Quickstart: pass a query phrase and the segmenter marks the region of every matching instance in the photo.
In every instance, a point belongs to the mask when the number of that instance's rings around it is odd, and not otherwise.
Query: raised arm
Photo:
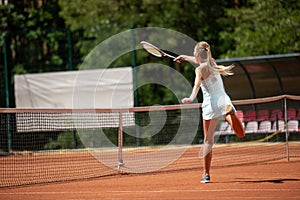
[[[199,64],[194,56],[181,55],[177,57],[173,60],[179,63],[183,62],[181,61],[186,61],[191,63],[194,64]]]
[[[196,67],[195,73],[196,75],[193,88],[192,92],[189,98],[186,98],[182,99],[182,103],[187,104],[193,102],[197,95],[199,91],[201,82],[201,74],[199,69],[197,68]]]

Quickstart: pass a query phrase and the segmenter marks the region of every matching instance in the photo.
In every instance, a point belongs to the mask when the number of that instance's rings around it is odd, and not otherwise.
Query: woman
[[[214,143],[214,131],[217,124],[217,119],[222,116],[224,116],[226,121],[229,123],[239,138],[243,138],[245,136],[245,132],[241,122],[235,113],[236,111],[229,97],[225,91],[221,76],[233,75],[231,69],[235,66],[221,66],[216,64],[211,54],[210,46],[207,42],[204,41],[197,43],[194,49],[194,56],[181,55],[173,60],[177,62],[185,61],[200,65],[195,70],[195,74],[196,74],[194,86],[190,97],[182,99],[182,103],[186,104],[192,102],[196,97],[201,86],[203,94],[202,112],[203,118],[204,140],[203,150],[204,164],[204,173],[201,180],[202,183],[210,182],[210,169],[212,157],[212,147]]]

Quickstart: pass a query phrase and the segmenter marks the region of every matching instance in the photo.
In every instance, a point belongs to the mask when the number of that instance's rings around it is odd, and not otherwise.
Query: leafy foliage
[[[82,143],[78,134],[73,132],[74,131],[66,131],[61,133],[55,138],[49,138],[49,142],[44,145],[43,149],[53,150],[54,149],[69,149],[78,148],[82,148],[84,147]]]
[[[234,23],[234,27],[225,28],[220,35],[223,40],[232,40],[232,47],[226,52],[223,53],[224,57],[237,57],[263,55],[279,54],[295,52],[300,50],[300,39],[299,41],[300,33],[300,23],[299,19],[300,13],[300,2],[296,0],[268,0],[264,1],[256,0],[249,0],[249,5],[241,7],[240,9],[227,9],[227,17]]]
[[[65,19],[67,24],[74,30],[82,29],[85,38],[97,38],[93,41],[81,41],[79,45],[83,54],[89,52],[96,44],[113,35],[132,28],[147,27],[159,27],[176,30],[185,34],[197,40],[206,40],[213,44],[218,45],[218,33],[222,28],[215,20],[224,16],[224,9],[231,4],[221,0],[214,1],[206,0],[194,0],[190,1],[180,0],[154,1],[149,0],[137,1],[126,0],[112,1],[84,0],[61,0],[59,3],[62,9],[61,16]]]
[[[73,56],[72,61],[74,68],[79,65],[92,48],[104,40],[118,33],[132,28],[147,27],[158,27],[172,29],[185,34],[198,41],[205,40],[211,44],[214,58],[224,57],[223,58],[299,52],[299,31],[300,2],[296,0],[268,0],[264,1],[254,0],[233,0],[229,1],[219,0],[214,1],[208,0],[171,0],[161,1],[143,0],[139,1],[123,0],[102,1],[96,0],[57,0],[53,1],[42,1],[41,7],[22,9],[14,4],[0,5],[1,35],[7,33],[7,43],[10,85],[11,95],[13,91],[13,74],[65,70],[70,69],[68,55],[70,46],[67,26],[72,32],[72,38],[71,43]],[[166,88],[153,85],[144,87],[139,89],[140,96],[139,105],[166,104],[178,103]],[[137,65],[150,61],[161,62],[173,67],[187,78],[192,85],[194,76],[194,67],[188,64],[179,65],[166,61],[159,61],[141,54],[137,59]],[[132,65],[132,54],[128,53],[112,63],[112,67]],[[0,76],[4,77],[2,61],[3,57],[0,57]],[[0,82],[0,88],[4,97],[4,83]],[[3,53],[3,37],[0,43],[0,52]],[[1,98],[0,105],[4,105],[4,98]],[[159,95],[155,97],[150,95],[155,93]]]

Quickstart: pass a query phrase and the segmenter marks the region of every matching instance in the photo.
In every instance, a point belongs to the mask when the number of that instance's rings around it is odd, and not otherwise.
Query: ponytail
[[[220,65],[215,65],[214,67],[218,70],[221,75],[226,76],[233,75],[234,73],[233,74],[232,70],[235,66],[233,64],[228,66]]]

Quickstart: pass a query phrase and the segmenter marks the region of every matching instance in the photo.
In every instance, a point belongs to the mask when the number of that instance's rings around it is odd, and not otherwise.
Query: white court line
[[[259,191],[264,192],[276,191],[274,192],[293,191],[300,191],[300,189],[258,189],[210,189],[212,190],[206,189],[202,190],[204,189],[198,188],[200,189],[190,190],[143,190],[145,191],[140,190],[136,191],[137,190],[109,190],[96,192],[82,191],[75,191],[57,192],[53,191],[43,192],[1,192],[0,190],[0,194],[9,195],[17,195],[15,194],[22,195],[31,195],[50,194],[88,194],[107,193],[112,193],[110,192],[117,193],[161,193],[188,192],[229,192],[227,191],[236,192],[252,192]]]
[[[125,191],[127,190],[121,191],[111,191],[109,192],[127,193],[127,192],[130,193],[158,193],[175,192],[225,192],[230,191],[234,192],[251,191],[277,191],[275,192],[284,191],[292,191],[299,190],[300,192],[300,189],[210,189],[212,190],[206,189],[204,190],[200,188],[196,190],[154,190],[136,191],[130,191],[132,190]]]

